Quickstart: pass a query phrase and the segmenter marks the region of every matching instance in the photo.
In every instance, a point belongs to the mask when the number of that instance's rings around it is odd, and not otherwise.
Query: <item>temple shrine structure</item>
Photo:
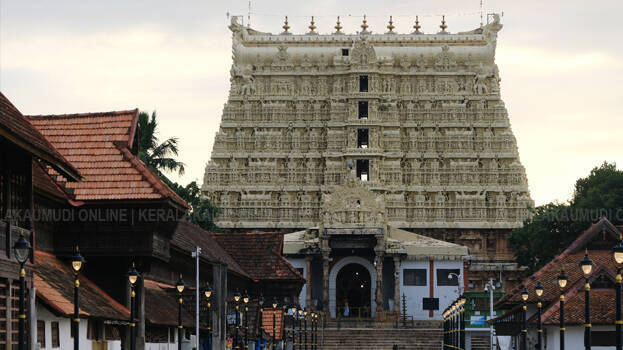
[[[490,22],[471,31],[450,33],[442,20],[441,32],[424,34],[417,19],[412,34],[395,33],[392,19],[385,33],[372,33],[364,17],[360,32],[345,34],[339,20],[332,34],[319,34],[313,21],[306,34],[291,34],[287,19],[281,34],[264,33],[240,24],[235,16],[231,22],[233,60],[231,70],[231,87],[204,177],[202,192],[221,210],[217,225],[236,231],[277,231],[285,233],[282,253],[307,279],[299,300],[308,307],[323,310],[335,317],[344,314],[344,309],[371,317],[404,309],[418,319],[440,318],[439,311],[468,287],[481,289],[489,278],[502,278],[509,288],[518,283],[520,271],[508,242],[510,232],[528,218],[533,203],[505,105],[500,96],[500,75],[495,60],[497,37],[502,27],[499,15],[492,15]]]

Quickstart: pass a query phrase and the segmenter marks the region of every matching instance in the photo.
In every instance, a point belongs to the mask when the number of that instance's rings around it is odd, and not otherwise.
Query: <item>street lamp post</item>
[[[135,350],[135,320],[134,322],[135,314],[135,284],[139,278],[139,274],[135,267],[134,262],[131,269],[128,274],[128,280],[130,284],[130,311],[129,328],[129,332],[130,350]]]
[[[303,349],[302,336],[302,319],[304,310],[301,308],[298,309],[298,314],[299,332],[298,342],[299,346],[299,350],[301,350]]]
[[[623,264],[623,235],[619,235],[619,240],[613,249],[613,255],[615,262],[617,266],[616,285],[616,318],[615,322],[616,332],[616,350],[623,350],[622,327],[623,322],[622,311],[622,284],[621,267]]]
[[[296,350],[296,338],[295,334],[296,328],[295,317],[297,314],[297,308],[294,303],[292,305],[290,310],[292,315],[291,328],[291,337],[293,348],[293,350]]]
[[[78,274],[85,262],[85,261],[81,254],[80,254],[78,246],[76,246],[75,253],[72,258],[72,268],[74,272],[74,317],[73,321],[74,333],[74,350],[79,350],[79,324],[80,320],[79,315],[79,290],[80,282],[79,284]]]
[[[584,344],[586,350],[591,350],[591,338],[590,303],[590,286],[588,278],[592,271],[593,265],[593,261],[589,258],[587,249],[585,255],[580,264],[579,264],[584,275],[585,279],[585,321]]]
[[[282,348],[286,350],[286,340],[287,342],[286,333],[286,318],[288,310],[287,302],[287,298],[284,298],[284,301],[282,305],[283,311],[283,316],[282,335]]]
[[[250,299],[248,294],[246,291],[245,294],[243,298],[244,308],[244,317],[243,323],[244,321],[244,349],[248,349],[248,304]]]
[[[234,349],[239,349],[238,332],[239,334],[239,322],[240,324],[239,317],[239,304],[241,297],[240,293],[236,292],[234,295],[235,311],[235,317],[234,338]]]
[[[263,309],[263,305],[265,301],[264,297],[261,294],[258,299],[258,303],[260,310],[260,317],[259,336],[260,350],[264,350],[265,348],[263,338],[264,319],[263,316],[264,311]]]
[[[178,350],[182,350],[182,340],[183,334],[182,336],[183,331],[182,318],[182,311],[183,299],[182,294],[185,288],[185,283],[183,279],[181,274],[180,273],[180,278],[176,284],[176,288],[178,295]]]
[[[213,294],[212,288],[211,288],[209,284],[208,284],[206,288],[204,290],[204,294],[207,300],[207,318],[208,340],[208,350],[212,350],[212,325],[211,312],[212,314],[211,307],[211,298]]]
[[[276,298],[272,301],[273,314],[272,335],[272,348],[275,349],[276,343],[276,315],[278,303]]]
[[[528,299],[529,295],[528,291],[524,286],[524,290],[520,293],[523,301],[522,312],[522,319],[521,342],[521,349],[523,350],[527,350],[527,305],[526,303]]]
[[[561,273],[558,277],[558,284],[561,290],[560,299],[560,350],[564,350],[565,344],[565,339],[564,306],[564,288],[566,287],[568,280],[568,276],[562,268]]]
[[[26,317],[25,310],[25,278],[26,274],[24,266],[30,255],[31,249],[31,245],[25,238],[22,230],[19,238],[16,242],[13,247],[16,259],[20,265],[19,276],[20,289],[19,294],[19,311],[18,318],[19,322],[18,329],[18,350],[25,350],[25,321]]]
[[[544,287],[540,281],[536,284],[535,291],[538,299],[537,306],[538,317],[537,320],[537,348],[538,350],[542,350],[542,331],[541,314],[542,308],[541,297],[544,291]]]

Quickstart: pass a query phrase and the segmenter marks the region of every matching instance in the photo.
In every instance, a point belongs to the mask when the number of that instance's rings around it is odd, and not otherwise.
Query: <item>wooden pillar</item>
[[[306,307],[310,310],[315,309],[315,307],[312,303],[312,256],[310,255],[306,255],[305,260],[306,266],[305,264],[306,274],[306,286],[305,284],[306,290]]]
[[[399,255],[395,255],[393,258],[394,264],[394,304],[393,306],[394,312],[401,313],[400,304],[401,293],[400,288],[400,268],[401,260]]]

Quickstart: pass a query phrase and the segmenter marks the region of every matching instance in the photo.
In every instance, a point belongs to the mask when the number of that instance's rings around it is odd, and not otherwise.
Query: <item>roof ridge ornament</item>
[[[309,26],[308,27],[310,30],[311,31],[306,34],[313,35],[317,35],[318,33],[314,30],[318,27],[316,26],[315,25],[314,16],[311,16],[311,22]]]
[[[341,30],[343,27],[342,25],[341,27],[340,16],[337,16],[337,19],[336,26],[333,27],[337,30],[336,31],[334,34],[344,34],[341,31]]]
[[[363,20],[361,26],[362,29],[361,34],[367,34],[370,32],[366,29],[370,26],[367,23],[366,17],[365,13],[363,16]]]
[[[419,22],[419,16],[416,15],[416,18],[415,23],[413,27],[416,30],[411,34],[422,34],[424,33],[420,31],[421,26]]]
[[[449,27],[446,25],[445,16],[446,15],[442,15],[442,19],[440,27],[442,30],[437,34],[447,34],[449,33],[445,30]]]
[[[389,23],[387,27],[389,31],[385,34],[397,34],[392,30],[396,27],[393,24],[393,19],[391,15],[390,16]]]
[[[288,24],[288,16],[285,16],[284,25],[282,27],[284,30],[285,31],[280,34],[285,35],[291,35],[291,33],[287,31],[291,28]]]

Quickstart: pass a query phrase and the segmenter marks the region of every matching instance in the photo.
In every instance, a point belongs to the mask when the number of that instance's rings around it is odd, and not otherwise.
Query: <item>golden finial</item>
[[[367,24],[366,15],[364,15],[363,18],[363,22],[361,26],[362,30],[363,28],[362,33],[363,33],[367,32],[367,28],[369,27]]]
[[[336,34],[340,34],[341,33],[341,29],[344,27],[341,26],[340,17],[341,16],[337,16],[337,22],[335,27],[334,27],[336,30]]]
[[[416,15],[415,25],[412,27],[416,30],[412,33],[417,34],[421,34],[420,30],[421,26],[419,23],[419,17]]]
[[[394,33],[393,30],[396,27],[393,24],[393,19],[391,15],[390,14],[389,25],[387,27],[389,30],[388,34],[389,33]]]
[[[310,26],[307,27],[310,29],[310,34],[315,34],[314,30],[318,27],[315,26],[314,17],[315,16],[311,16],[311,22]]]
[[[282,28],[284,29],[284,34],[289,33],[288,31],[290,28],[290,26],[288,24],[288,16],[285,16],[284,26],[283,24]]]
[[[443,30],[439,33],[447,33],[446,30],[447,27],[445,19],[445,15],[442,15],[442,19],[440,27]]]

